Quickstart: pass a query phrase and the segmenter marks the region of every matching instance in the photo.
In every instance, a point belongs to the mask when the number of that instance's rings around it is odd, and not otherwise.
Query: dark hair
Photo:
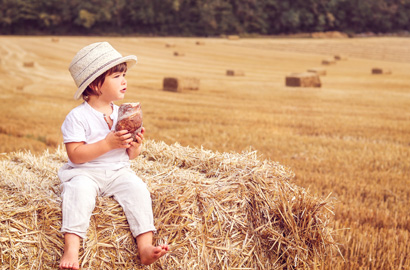
[[[93,86],[101,86],[104,82],[106,77],[114,73],[119,72],[126,72],[127,70],[127,64],[128,63],[124,62],[113,67],[106,71],[95,79],[92,83],[91,82],[83,92],[82,95],[83,100],[87,101],[91,95],[97,95],[97,96],[101,95],[101,93],[94,90],[93,91]]]

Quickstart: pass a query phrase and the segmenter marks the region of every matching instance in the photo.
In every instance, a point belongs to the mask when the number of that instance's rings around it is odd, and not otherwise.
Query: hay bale
[[[227,36],[228,40],[238,40],[241,38],[237,35],[229,35]]]
[[[311,69],[307,69],[307,73],[308,72],[314,73],[320,76],[325,76],[327,73],[326,69],[322,68],[309,68]]]
[[[185,56],[185,53],[176,51],[174,52],[174,56]]]
[[[177,78],[173,77],[165,77],[163,80],[163,90],[168,91],[176,92],[180,92],[184,90],[199,90],[199,85],[200,81],[198,78],[192,77],[181,77]]]
[[[34,67],[35,63],[32,61],[27,61],[23,63],[23,66],[26,67]]]
[[[321,87],[321,83],[320,78],[317,74],[309,72],[305,72],[307,73],[293,73],[287,76],[285,82],[286,80],[286,86],[297,87]]]
[[[226,73],[227,76],[245,76],[244,71],[240,70],[227,70]]]
[[[118,203],[111,198],[98,198],[91,220],[87,238],[83,240],[80,251],[80,269],[215,269],[312,269],[321,264],[328,255],[336,248],[329,223],[331,213],[328,209],[331,205],[328,199],[319,199],[291,183],[293,173],[276,162],[258,159],[256,152],[233,153],[219,153],[197,148],[184,147],[146,140],[140,158],[131,162],[131,167],[146,183],[152,195],[155,223],[158,233],[153,237],[156,244],[167,242],[170,246],[170,253],[149,267],[140,265],[136,243],[131,234],[124,214]],[[62,147],[52,153],[46,152],[38,156],[20,152],[8,154],[0,163],[0,204],[0,241],[2,269],[57,269],[63,250],[63,239],[59,231],[61,227],[61,214],[60,183],[56,172],[68,159]]]
[[[374,74],[390,74],[392,73],[390,69],[386,69],[375,67],[377,68],[372,68],[371,73]]]
[[[322,65],[332,65],[336,64],[336,61],[334,59],[330,58],[328,59],[323,59],[322,61]]]
[[[348,38],[348,34],[342,32],[334,31],[329,31],[327,32],[317,32],[311,33],[311,37],[314,38]]]
[[[334,59],[338,61],[347,60],[347,56],[341,55],[336,55],[335,54]]]

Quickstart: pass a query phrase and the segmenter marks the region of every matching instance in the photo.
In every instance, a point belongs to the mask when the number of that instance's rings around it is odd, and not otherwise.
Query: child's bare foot
[[[147,246],[140,249],[139,250],[141,261],[142,264],[147,265],[151,264],[158,260],[158,259],[166,254],[169,250],[169,246],[165,244],[165,245],[156,246],[150,245],[152,246]]]
[[[64,254],[63,255],[60,264],[60,269],[71,269],[78,270],[79,268],[79,259],[78,261],[79,253],[79,249],[80,239],[77,235],[68,233],[66,233],[65,236]]]
[[[78,252],[79,251],[65,251],[60,263],[60,269],[79,269]]]

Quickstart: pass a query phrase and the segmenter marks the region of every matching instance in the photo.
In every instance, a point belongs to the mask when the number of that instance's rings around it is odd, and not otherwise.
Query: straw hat
[[[137,58],[135,55],[123,56],[117,51],[107,42],[97,42],[89,45],[81,49],[74,57],[69,67],[69,70],[78,88],[74,96],[74,99],[79,99],[81,95],[88,85],[93,82],[96,78],[111,68],[121,63],[126,62],[128,67],[129,68],[136,64]]]

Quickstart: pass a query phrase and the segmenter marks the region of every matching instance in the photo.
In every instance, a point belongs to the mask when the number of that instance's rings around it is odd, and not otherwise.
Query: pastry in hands
[[[133,140],[136,141],[135,137],[140,131],[141,133],[142,123],[142,112],[141,107],[139,102],[135,103],[124,103],[120,105],[118,115],[118,120],[115,129],[116,131],[123,130],[128,130],[129,133],[131,133]]]

